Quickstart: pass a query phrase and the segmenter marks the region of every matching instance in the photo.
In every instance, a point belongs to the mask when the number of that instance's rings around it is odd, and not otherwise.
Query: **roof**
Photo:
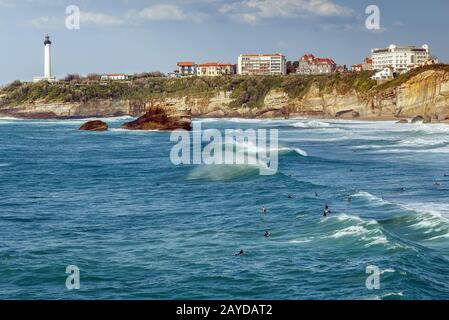
[[[241,54],[242,57],[255,57],[270,56],[274,56],[283,57],[284,55],[280,53],[275,53],[273,54]]]
[[[366,59],[365,57],[364,63],[367,64],[373,64],[373,60],[371,58],[367,57]]]
[[[299,59],[308,60],[314,60],[315,58],[316,57],[312,54],[305,54],[304,56]]]
[[[304,56],[299,59],[302,60],[306,60],[312,63],[313,64],[319,64],[317,63],[324,64],[330,64],[334,65],[336,64],[334,60],[329,58],[317,58],[312,54],[305,54]]]
[[[177,65],[181,67],[184,66],[194,66],[197,64],[194,62],[178,62]]]
[[[217,62],[207,62],[205,63],[197,65],[200,67],[206,67],[217,66],[221,66],[225,67],[228,66],[232,66],[232,64],[225,64]]]
[[[335,64],[335,61],[333,59],[327,58],[316,58],[315,61],[317,63],[331,64]]]

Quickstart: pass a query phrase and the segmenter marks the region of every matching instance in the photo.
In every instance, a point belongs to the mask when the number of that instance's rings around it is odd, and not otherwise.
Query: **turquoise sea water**
[[[281,150],[278,175],[261,176],[251,167],[207,167],[192,165],[175,167],[168,158],[173,144],[166,132],[129,132],[116,129],[103,133],[78,132],[77,128],[85,121],[34,121],[0,119],[0,299],[382,299],[449,299],[449,176],[449,125],[401,125],[389,122],[355,122],[315,120],[202,120],[203,128],[274,128],[279,130]],[[81,290],[67,291],[65,269],[69,265],[79,266],[81,274]],[[366,267],[371,265],[380,267],[380,290],[368,290],[365,285]],[[112,128],[118,128],[127,119],[106,119]],[[332,214],[328,219],[321,216],[326,202],[332,208]],[[240,258],[233,255],[242,249],[247,253]],[[268,214],[261,215],[260,207],[268,207]],[[263,238],[266,230],[271,232],[271,238]]]

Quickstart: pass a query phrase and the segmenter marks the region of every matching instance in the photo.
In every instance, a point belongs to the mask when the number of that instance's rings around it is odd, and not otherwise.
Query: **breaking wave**
[[[302,121],[294,123],[292,126],[298,128],[323,128],[330,127],[330,123],[320,121],[312,120],[314,121],[300,122]]]

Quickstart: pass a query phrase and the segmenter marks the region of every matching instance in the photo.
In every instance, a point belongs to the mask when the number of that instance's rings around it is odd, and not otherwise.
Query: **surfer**
[[[267,208],[263,207],[262,208],[261,210],[263,214],[266,214],[268,212]]]
[[[264,235],[264,237],[269,238],[271,235],[269,231],[266,231]]]
[[[245,250],[241,250],[238,254],[235,254],[235,256],[241,256],[245,254],[244,251]]]
[[[406,191],[405,187],[401,187],[400,191],[404,192],[405,191]]]
[[[319,195],[316,191],[315,193],[315,197],[319,197]]]
[[[348,202],[352,202],[352,197],[350,196],[348,196]]]
[[[323,214],[324,217],[328,217],[331,213],[331,211],[328,205],[326,204]]]
[[[289,194],[288,197],[288,199],[293,199],[293,195]]]

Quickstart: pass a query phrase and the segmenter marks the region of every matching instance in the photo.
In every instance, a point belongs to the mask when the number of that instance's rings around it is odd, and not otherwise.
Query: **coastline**
[[[287,118],[283,117],[215,117],[209,116],[205,117],[201,116],[193,116],[191,121],[200,120],[230,120],[234,119],[247,120],[258,120],[262,121],[266,120],[277,121],[311,120],[334,121],[351,121],[358,122],[356,121],[367,122],[395,122],[399,124],[408,124],[406,123],[400,123],[401,120],[407,120],[409,124],[412,124],[413,117],[402,117],[400,118],[392,116],[369,116],[352,118],[346,117],[326,117],[314,115],[302,115],[295,115]],[[95,121],[93,120],[111,121],[124,120],[122,121],[137,119],[138,117],[130,115],[111,116],[85,117],[54,117],[50,118],[40,117],[14,117],[10,115],[0,114],[0,120],[21,121],[30,121],[35,120],[52,121],[57,122],[70,120],[82,122]],[[432,122],[427,122],[424,124],[449,124],[449,120],[438,121],[433,118]]]

